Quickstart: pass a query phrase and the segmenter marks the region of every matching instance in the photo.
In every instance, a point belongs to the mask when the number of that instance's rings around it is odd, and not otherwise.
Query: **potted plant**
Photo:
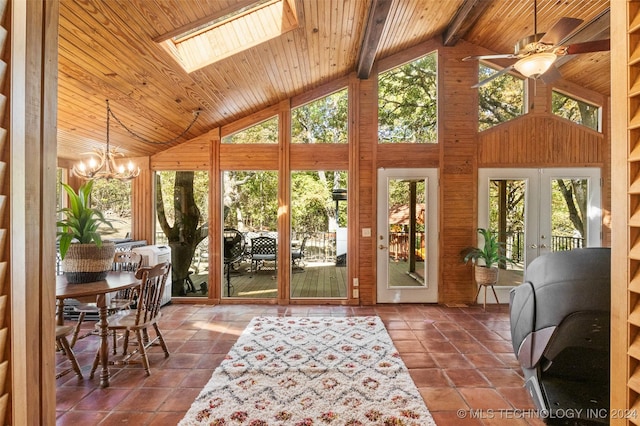
[[[464,263],[471,262],[474,266],[474,270],[476,282],[480,285],[486,285],[495,284],[498,279],[499,264],[507,262],[514,263],[511,259],[506,256],[504,244],[498,241],[496,233],[484,228],[479,228],[478,232],[482,237],[485,243],[480,247],[469,247],[462,250],[461,255]]]
[[[68,195],[69,201],[69,206],[58,211],[65,217],[57,222],[58,231],[59,251],[62,261],[62,267],[69,283],[80,283],[96,281],[104,279],[107,273],[111,269],[115,252],[115,242],[103,242],[100,235],[97,231],[100,225],[104,225],[113,228],[112,224],[106,219],[101,211],[90,207],[90,197],[93,185],[93,179],[80,186],[77,192],[69,185],[62,183],[62,186]]]

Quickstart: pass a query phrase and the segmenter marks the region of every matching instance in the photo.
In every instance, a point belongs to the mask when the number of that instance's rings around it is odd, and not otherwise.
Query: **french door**
[[[478,227],[491,229],[499,233],[500,240],[506,244],[507,255],[515,261],[516,265],[507,265],[506,269],[500,271],[498,284],[509,287],[521,283],[524,270],[531,261],[537,257],[551,252],[601,245],[601,189],[600,168],[544,168],[542,169],[479,169],[479,196]]]
[[[437,201],[438,176],[437,169],[378,169],[378,218],[376,242],[377,252],[377,303],[437,303],[438,252],[437,247],[438,232]]]

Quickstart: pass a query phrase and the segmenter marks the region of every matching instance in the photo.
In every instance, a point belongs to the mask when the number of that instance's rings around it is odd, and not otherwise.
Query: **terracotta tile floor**
[[[81,382],[71,373],[57,380],[57,425],[112,425],[125,423],[137,425],[172,425],[179,421],[251,318],[258,315],[283,316],[332,316],[379,315],[383,320],[413,379],[438,425],[543,425],[540,419],[524,419],[518,410],[533,410],[534,406],[523,386],[523,377],[511,348],[508,307],[488,305],[486,312],[479,306],[456,308],[432,305],[386,305],[366,307],[314,306],[221,305],[215,306],[193,305],[169,305],[162,308],[161,326],[171,352],[170,358],[164,358],[160,348],[154,348],[150,357],[152,373],[148,378],[140,365],[111,368],[111,387],[100,389],[98,378],[88,379],[88,373],[97,345],[97,337],[91,336],[78,342],[74,348],[85,376]],[[58,362],[65,362],[63,356],[57,355]]]

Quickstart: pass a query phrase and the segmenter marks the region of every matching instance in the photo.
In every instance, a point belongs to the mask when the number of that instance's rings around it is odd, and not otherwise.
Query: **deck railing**
[[[506,247],[507,251],[506,255],[517,263],[524,261],[524,252],[525,248],[524,237],[524,232],[512,232],[507,235]],[[584,238],[580,237],[573,237],[552,235],[550,248],[552,252],[559,251],[565,251],[584,247]]]

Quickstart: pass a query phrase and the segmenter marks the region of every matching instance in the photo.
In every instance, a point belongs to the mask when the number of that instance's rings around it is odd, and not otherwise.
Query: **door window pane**
[[[552,191],[551,210],[551,251],[561,251],[584,247],[587,240],[587,222],[585,221],[588,201],[588,179],[553,179],[551,183]]]
[[[499,265],[500,270],[498,278],[498,285],[507,285],[511,286],[520,284],[522,280],[525,258],[525,220],[526,180],[491,179],[489,187],[489,229],[497,233],[499,242],[505,246],[505,252],[507,257],[513,260],[516,264],[504,263]]]
[[[388,179],[388,250],[389,254],[388,287],[424,287],[426,283],[425,277],[427,253],[426,248],[426,229],[425,225],[426,213],[426,185],[424,180]]]

